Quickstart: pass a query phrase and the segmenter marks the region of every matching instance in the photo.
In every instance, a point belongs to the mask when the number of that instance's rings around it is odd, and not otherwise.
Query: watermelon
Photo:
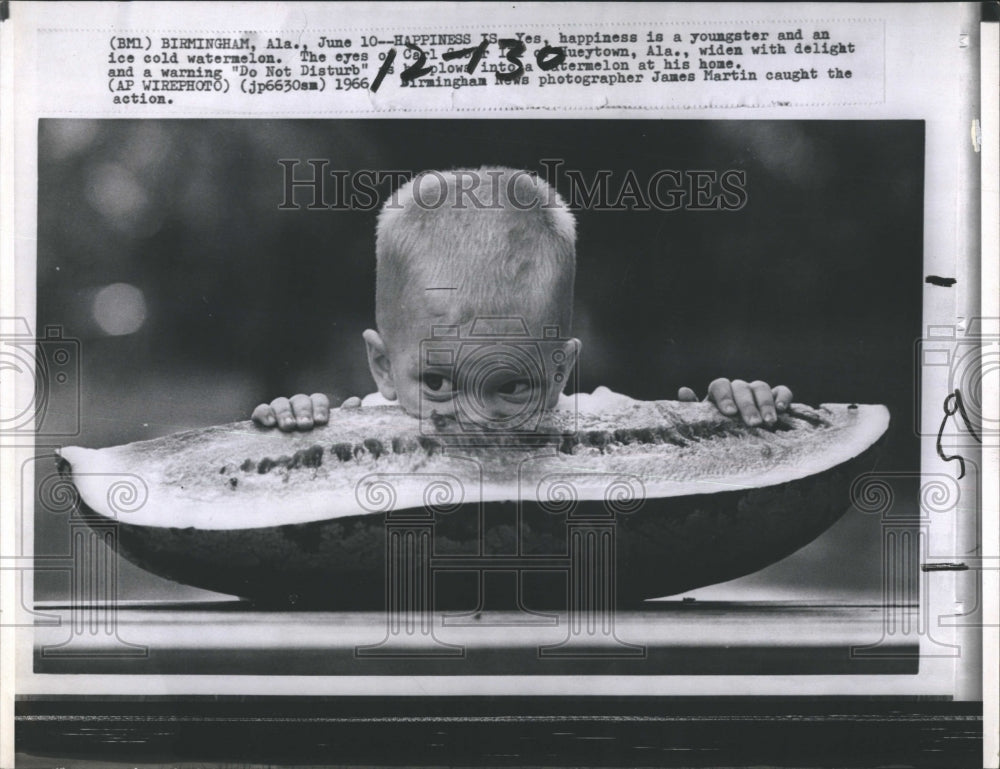
[[[851,480],[873,467],[875,450],[890,421],[885,406],[856,404],[794,405],[771,426],[748,426],[705,403],[629,400],[592,413],[553,411],[531,433],[476,432],[444,416],[421,421],[392,406],[333,410],[328,424],[306,432],[284,433],[242,421],[109,448],[63,447],[58,454],[59,471],[77,488],[79,513],[95,526],[114,526],[118,553],[146,570],[178,582],[246,598],[263,605],[378,609],[386,601],[387,531],[429,533],[431,544],[421,567],[432,573],[437,606],[480,606],[484,574],[517,574],[517,605],[541,608],[566,604],[574,531],[597,533],[613,548],[614,591],[621,606],[747,575],[789,555],[816,538],[848,509]]]

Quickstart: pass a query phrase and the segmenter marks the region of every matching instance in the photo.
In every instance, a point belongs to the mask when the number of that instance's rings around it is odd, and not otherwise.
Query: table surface
[[[731,675],[914,674],[918,671],[917,607],[776,602],[651,602],[639,609],[618,610],[610,622],[572,625],[566,612],[536,613],[492,611],[463,614],[437,612],[423,617],[392,617],[383,612],[263,611],[235,600],[180,603],[130,603],[119,606],[114,615],[84,608],[75,614],[67,605],[36,603],[34,667],[36,673],[326,675]]]

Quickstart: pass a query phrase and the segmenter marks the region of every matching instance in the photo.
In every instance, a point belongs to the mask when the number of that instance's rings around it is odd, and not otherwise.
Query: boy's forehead
[[[540,317],[540,313],[513,298],[505,302],[494,300],[487,306],[464,294],[460,287],[424,287],[412,286],[405,300],[399,303],[396,318],[396,327],[410,340],[420,340],[437,336],[442,327],[457,326],[459,338],[487,335],[504,336],[536,335],[542,332],[543,328],[555,323],[554,319]]]
[[[414,295],[411,300],[412,307],[419,313],[430,319],[440,319],[446,322],[458,322],[463,308],[467,303],[466,298],[459,287],[447,285],[413,285],[411,288]]]

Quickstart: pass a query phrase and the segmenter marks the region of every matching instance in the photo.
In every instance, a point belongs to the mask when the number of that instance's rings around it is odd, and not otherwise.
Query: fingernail
[[[273,426],[275,423],[275,419],[273,415],[269,414],[264,416],[262,421],[265,426]]]
[[[754,415],[753,416],[747,417],[745,421],[747,425],[752,426],[757,426],[761,423],[761,419],[758,416]]]
[[[772,423],[776,420],[777,416],[775,410],[771,408],[767,407],[763,410],[763,417],[766,423]]]
[[[281,421],[281,426],[291,426],[296,422],[290,417],[284,417]]]
[[[722,411],[726,414],[731,415],[735,414],[737,410],[735,403],[727,400],[722,402],[721,407]]]
[[[307,426],[311,423],[311,419],[307,417],[299,417],[297,421],[300,426]]]

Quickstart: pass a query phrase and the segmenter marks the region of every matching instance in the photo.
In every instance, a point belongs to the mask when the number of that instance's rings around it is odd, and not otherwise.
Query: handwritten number
[[[467,56],[471,56],[470,60],[465,69],[466,73],[472,75],[485,54],[489,43],[488,39],[484,38],[478,46],[463,49],[455,51],[453,50],[442,54],[442,60],[449,61]]]
[[[513,38],[505,38],[498,41],[501,51],[508,49],[504,58],[510,63],[515,65],[516,68],[507,72],[497,72],[496,77],[498,82],[509,82],[518,78],[524,73],[524,67],[521,58],[526,49],[525,44],[520,40]]]
[[[550,70],[562,64],[566,58],[566,53],[564,48],[547,45],[536,51],[535,56],[538,67],[544,71]]]
[[[407,48],[418,52],[418,59],[401,73],[401,80],[404,85],[433,71],[434,66],[424,67],[427,57],[424,51],[417,45],[407,42],[406,44]]]
[[[503,38],[498,41],[501,52],[508,63],[514,65],[514,69],[504,72],[497,71],[496,76],[498,82],[510,82],[521,77],[525,71],[522,59],[527,47],[521,40],[514,38]],[[469,61],[465,68],[466,73],[470,75],[474,73],[486,53],[489,42],[485,37],[479,45],[458,50],[450,50],[442,54],[442,59],[446,61],[469,57]],[[434,71],[435,66],[426,66],[427,54],[417,45],[407,42],[407,48],[416,51],[418,56],[415,62],[404,69],[401,75],[401,82],[405,85]],[[566,60],[565,48],[546,45],[535,52],[535,58],[539,69],[546,71],[556,68]],[[377,92],[388,74],[397,55],[396,48],[390,48],[370,87],[370,91]]]
[[[396,48],[391,48],[388,52],[384,61],[370,87],[370,90],[374,93],[378,91],[384,79],[387,75],[393,63],[396,56]]]

